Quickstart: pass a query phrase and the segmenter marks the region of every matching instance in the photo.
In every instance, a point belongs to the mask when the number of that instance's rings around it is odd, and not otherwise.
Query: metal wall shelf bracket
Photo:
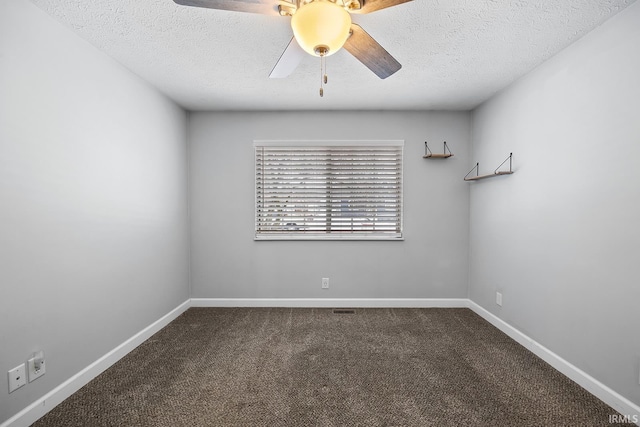
[[[479,162],[470,170],[464,178],[465,181],[472,181],[503,175],[507,175],[515,173],[512,169],[512,159],[513,153],[510,153],[509,157],[508,157],[496,168],[492,174],[479,175]],[[509,171],[502,171],[498,170],[509,160]],[[475,169],[476,175],[469,178],[469,176]]]
[[[428,144],[426,140],[425,142],[425,154],[422,158],[448,158],[453,156],[453,154],[447,145],[446,140],[444,143],[443,153],[441,154],[436,154],[432,153],[428,146]]]

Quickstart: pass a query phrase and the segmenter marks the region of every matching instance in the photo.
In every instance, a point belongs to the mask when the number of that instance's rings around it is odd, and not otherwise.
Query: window
[[[318,141],[298,142],[276,141],[255,141],[256,210],[255,215],[255,240],[301,239],[402,240],[403,178],[403,141]]]

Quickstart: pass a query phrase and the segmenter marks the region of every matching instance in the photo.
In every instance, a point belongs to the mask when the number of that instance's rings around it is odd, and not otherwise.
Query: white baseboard
[[[130,338],[82,370],[33,403],[0,425],[0,427],[25,427],[29,426],[96,377],[176,318],[190,307],[190,300],[187,300],[167,314]]]
[[[191,307],[274,307],[307,308],[434,308],[438,307],[449,308],[457,308],[468,307],[468,299],[462,298],[439,299],[387,298],[192,298]]]
[[[591,376],[526,335],[471,300],[468,300],[468,307],[483,318],[530,351],[542,359],[564,375],[604,402],[623,415],[626,415],[640,426],[640,407]]]

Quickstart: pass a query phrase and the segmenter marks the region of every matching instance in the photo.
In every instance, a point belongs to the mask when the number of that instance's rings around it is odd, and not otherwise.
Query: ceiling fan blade
[[[359,10],[351,10],[352,13],[360,14],[364,14],[373,12],[390,7],[402,4],[413,0],[360,0],[364,3]]]
[[[283,78],[287,77],[295,70],[306,53],[299,45],[295,39],[295,37],[293,37],[272,70],[269,76],[271,78]]]
[[[268,15],[280,15],[278,11],[278,0],[174,0],[175,3],[180,5],[204,8],[242,12],[253,13]]]
[[[351,24],[351,35],[344,44],[344,48],[372,71],[380,78],[384,79],[395,73],[403,66],[394,58],[364,30],[358,24]]]

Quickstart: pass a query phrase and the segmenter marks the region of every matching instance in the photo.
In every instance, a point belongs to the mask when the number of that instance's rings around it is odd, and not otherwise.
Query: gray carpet
[[[422,426],[610,426],[609,416],[617,413],[468,309],[357,309],[355,314],[334,314],[331,309],[192,308],[35,423],[36,427],[65,426]]]

